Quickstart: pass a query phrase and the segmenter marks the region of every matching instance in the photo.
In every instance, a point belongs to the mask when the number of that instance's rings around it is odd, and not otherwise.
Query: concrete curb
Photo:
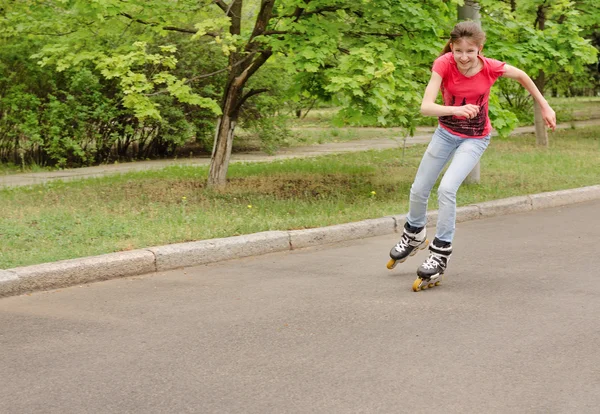
[[[393,233],[396,231],[396,220],[392,217],[386,217],[378,219],[371,219],[363,221],[310,229],[289,231],[290,243],[291,249],[302,248],[317,245],[334,243],[353,239],[371,237]]]
[[[281,231],[270,231],[233,237],[175,244],[146,249],[155,255],[157,271],[161,271],[184,267],[200,265],[242,257],[252,256],[291,249],[288,232]]]
[[[271,231],[232,237],[169,245],[103,255],[16,268],[0,271],[0,297],[17,295],[37,291],[65,287],[97,281],[145,274],[185,267],[195,266],[243,257],[254,256],[275,252],[396,233],[401,231],[406,215],[400,215],[312,229],[287,231]],[[461,207],[457,208],[457,222],[461,222],[490,217],[524,212],[600,199],[600,185],[588,187],[508,198]],[[430,211],[427,217],[429,226],[435,224],[437,217],[437,211]]]
[[[133,250],[131,251],[121,252],[89,257],[15,268],[0,272],[0,297],[42,290],[57,288],[122,277],[151,273],[156,271],[154,254],[145,250]]]

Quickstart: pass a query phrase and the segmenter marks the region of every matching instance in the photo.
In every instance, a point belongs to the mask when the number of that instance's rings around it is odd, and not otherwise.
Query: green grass
[[[291,118],[290,122],[292,126],[301,127],[331,127],[331,123],[333,119],[337,113],[339,108],[331,107],[329,108],[316,108],[311,110],[301,118]]]
[[[0,190],[0,269],[166,244],[246,234],[262,231],[312,228],[407,212],[409,190],[424,149],[423,145],[407,147],[404,161],[401,150],[372,151],[263,163],[231,164],[228,187],[223,191],[214,191],[204,188],[208,169],[197,167],[171,167],[158,171],[147,171],[65,183],[53,182],[44,185]],[[514,196],[600,184],[600,127],[572,129],[550,134],[550,149],[538,148],[532,135],[493,140],[481,163],[481,185],[463,185],[457,197],[460,205]],[[437,209],[436,191],[432,191],[430,209]]]
[[[365,127],[344,127],[340,128],[332,127],[327,128],[298,128],[293,130],[293,136],[289,141],[290,146],[297,146],[321,144],[333,142],[343,142],[370,139],[378,139],[387,138],[393,140],[398,140],[401,142],[406,130],[401,128],[387,128]],[[429,128],[432,132],[434,128]]]
[[[399,128],[353,127],[345,127],[337,128],[332,126],[332,122],[339,108],[322,108],[310,111],[304,119],[290,119],[293,135],[288,138],[288,145],[293,146],[309,145],[365,139],[390,137],[392,139],[399,139],[403,134],[404,130]],[[600,97],[578,97],[574,98],[547,98],[557,114],[557,122],[567,122],[587,120],[600,118]],[[437,126],[437,119],[433,117],[422,118],[423,124],[418,126],[426,128]],[[524,122],[521,126],[532,125],[532,122]]]
[[[332,107],[330,108],[320,108],[311,110],[306,117],[299,119],[290,116],[288,125],[291,131],[282,143],[278,143],[282,147],[297,147],[327,143],[386,138],[397,141],[400,146],[406,130],[398,127],[333,127],[333,120],[339,108]],[[578,97],[574,98],[549,98],[549,102],[556,111],[558,122],[570,122],[600,118],[600,97]],[[240,152],[261,151],[261,144],[258,136],[238,126],[236,130],[236,138],[233,145],[233,152]],[[35,165],[0,164],[0,175],[54,170],[55,168]],[[423,124],[418,126],[418,133],[430,133],[437,124],[437,120],[434,116],[421,119]],[[180,149],[180,153],[187,158],[191,144],[192,151],[198,151],[194,142]],[[531,125],[533,123],[524,121],[521,126]]]
[[[600,118],[600,97],[577,97],[573,98],[548,98],[548,101],[555,111],[557,115],[557,121],[562,122],[579,121]]]
[[[36,164],[26,165],[19,165],[12,163],[0,163],[0,175],[12,174],[19,173],[32,173],[44,171],[48,171],[52,170],[51,168],[43,167]]]
[[[577,97],[563,98],[549,97],[548,101],[556,112],[558,117],[566,121],[575,120],[585,120],[593,118],[600,118],[600,97]],[[332,126],[332,121],[337,113],[338,108],[330,108],[312,109],[305,118],[299,119],[293,118],[289,121],[293,127],[304,128],[316,128],[321,127],[328,128]],[[434,118],[424,118],[422,121],[426,123],[422,126],[428,126],[435,125],[438,121]]]

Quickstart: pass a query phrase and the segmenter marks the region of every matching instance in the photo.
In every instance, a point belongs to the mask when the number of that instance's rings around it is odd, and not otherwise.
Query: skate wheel
[[[421,285],[420,287],[421,281],[420,277],[419,279],[418,277],[414,282],[412,286],[413,291],[416,292],[420,291],[421,289]]]
[[[428,288],[434,288],[432,287],[437,286],[437,283],[430,283],[429,285],[428,283]]]
[[[434,285],[436,286],[439,286],[441,282],[439,280],[437,283],[436,281]]]
[[[387,264],[387,268],[391,270],[392,269],[396,266],[396,260],[394,259],[390,259]]]

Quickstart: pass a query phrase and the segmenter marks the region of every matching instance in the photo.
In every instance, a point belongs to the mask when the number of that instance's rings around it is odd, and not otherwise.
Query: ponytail
[[[439,56],[441,56],[449,52],[451,52],[451,46],[450,48],[451,40],[448,40],[446,44],[442,50]]]

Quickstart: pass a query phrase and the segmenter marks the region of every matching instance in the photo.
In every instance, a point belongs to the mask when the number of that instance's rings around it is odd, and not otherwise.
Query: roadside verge
[[[117,278],[145,275],[162,271],[207,264],[221,261],[276,252],[401,232],[406,215],[396,215],[350,223],[303,230],[263,232],[247,235],[154,247],[9,269],[0,271],[0,297],[11,296]],[[515,197],[469,205],[457,208],[457,222],[530,211],[600,199],[600,185]],[[436,223],[438,211],[432,211],[428,213],[428,226]]]

